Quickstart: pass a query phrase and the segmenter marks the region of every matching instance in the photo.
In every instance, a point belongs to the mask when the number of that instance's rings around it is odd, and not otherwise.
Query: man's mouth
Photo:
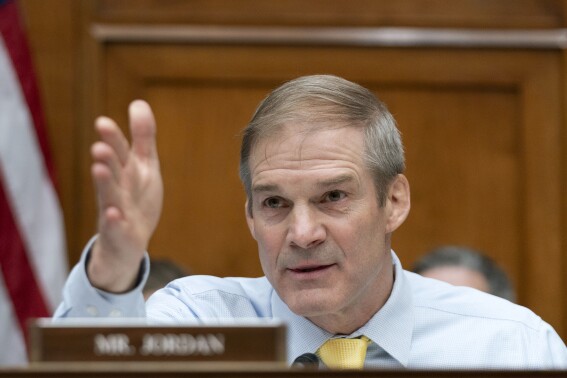
[[[291,271],[295,273],[308,273],[323,270],[328,268],[334,264],[329,264],[331,265],[323,265],[309,266],[293,268],[290,268]]]

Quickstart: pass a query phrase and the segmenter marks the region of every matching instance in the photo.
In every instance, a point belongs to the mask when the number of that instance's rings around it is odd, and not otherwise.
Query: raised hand
[[[130,130],[132,142],[131,146],[115,122],[107,117],[99,117],[94,123],[101,140],[93,144],[91,151],[93,161],[91,172],[97,193],[98,205],[98,237],[94,244],[88,266],[88,276],[93,286],[114,293],[129,291],[134,286],[145,251],[159,220],[162,208],[163,196],[163,182],[161,176],[155,138],[156,132],[155,120],[150,107],[146,102],[138,100],[131,103],[129,109]]]

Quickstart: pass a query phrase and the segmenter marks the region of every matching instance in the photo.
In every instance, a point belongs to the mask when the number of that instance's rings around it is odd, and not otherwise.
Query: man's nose
[[[290,223],[288,233],[288,241],[290,245],[306,249],[315,247],[324,242],[326,237],[326,230],[321,221],[321,216],[317,212],[317,210],[307,206],[294,206],[290,215]]]

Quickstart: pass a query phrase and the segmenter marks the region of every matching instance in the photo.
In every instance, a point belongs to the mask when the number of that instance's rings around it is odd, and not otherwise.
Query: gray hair
[[[249,202],[248,210],[251,215],[251,201],[252,197],[251,182],[252,178],[248,160],[255,145],[263,138],[272,136],[282,129],[285,123],[298,122],[309,124],[310,130],[316,130],[323,122],[331,122],[338,127],[365,127],[365,149],[363,157],[374,178],[380,206],[385,204],[389,184],[396,176],[405,170],[404,152],[400,134],[393,117],[385,105],[366,88],[342,78],[330,75],[313,75],[301,77],[286,83],[272,91],[260,104],[243,133],[240,158],[240,177],[244,185]]]
[[[414,272],[420,274],[430,269],[443,266],[457,266],[466,268],[479,273],[483,275],[487,281],[489,286],[489,293],[514,302],[516,298],[513,287],[506,274],[491,258],[480,252],[466,247],[450,246],[443,246],[433,250],[426,255],[414,265]]]

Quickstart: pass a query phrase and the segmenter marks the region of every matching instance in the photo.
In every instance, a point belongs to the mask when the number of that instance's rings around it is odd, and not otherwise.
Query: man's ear
[[[245,204],[245,214],[248,227],[253,238],[256,239],[255,235],[254,226],[254,220],[252,214],[252,209],[250,204],[249,206],[249,200],[248,198]]]
[[[411,205],[410,196],[410,189],[408,179],[402,174],[398,174],[390,185],[385,207],[388,215],[386,227],[386,232],[391,233],[397,229],[405,220],[409,213]]]

